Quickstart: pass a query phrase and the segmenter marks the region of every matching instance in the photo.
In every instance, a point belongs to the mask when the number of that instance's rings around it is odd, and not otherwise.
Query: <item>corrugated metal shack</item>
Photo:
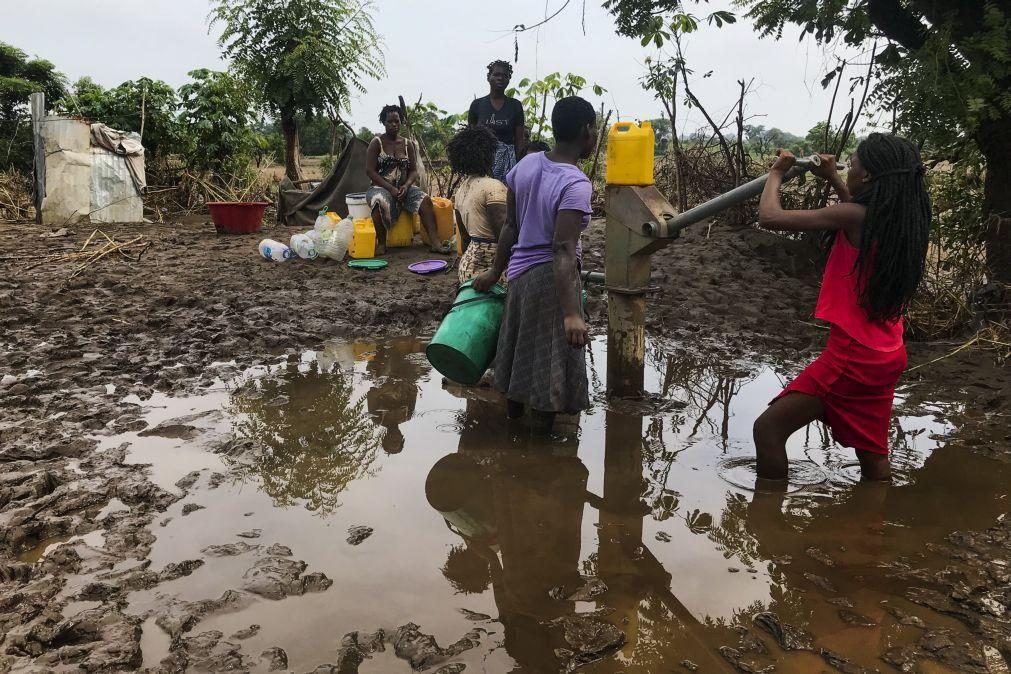
[[[36,208],[42,224],[60,226],[77,222],[109,223],[114,222],[138,222],[143,220],[143,194],[146,189],[143,148],[137,133],[119,131],[75,117],[44,114],[44,100],[40,94],[35,94],[32,101],[33,128],[36,145]]]

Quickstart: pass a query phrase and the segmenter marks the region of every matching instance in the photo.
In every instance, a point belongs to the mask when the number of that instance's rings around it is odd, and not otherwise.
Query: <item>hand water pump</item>
[[[603,280],[597,275],[586,275],[589,281],[604,281],[608,292],[608,333],[607,384],[609,395],[620,397],[639,397],[643,394],[645,349],[645,297],[650,279],[651,255],[678,238],[682,228],[709,218],[728,208],[761,194],[768,178],[766,174],[679,214],[655,187],[653,179],[654,149],[654,134],[648,122],[638,125],[619,122],[611,128],[608,137],[605,204],[606,224],[605,272]],[[794,167],[786,176],[787,181],[821,164],[821,157],[798,158]]]

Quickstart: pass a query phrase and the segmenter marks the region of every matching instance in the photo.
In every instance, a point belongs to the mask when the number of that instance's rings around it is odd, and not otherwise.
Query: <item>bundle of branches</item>
[[[32,186],[31,177],[17,170],[0,172],[0,221],[12,221],[25,220],[34,217]]]
[[[259,180],[255,174],[226,176],[215,174],[204,174],[188,171],[180,177],[177,193],[172,197],[177,208],[172,212],[190,213],[202,208],[209,202],[225,201],[230,202],[263,201],[273,201],[269,184]]]
[[[655,180],[657,188],[675,205],[681,200],[686,208],[691,208],[714,198],[736,187],[742,173],[736,156],[733,163],[727,160],[727,154],[716,136],[698,133],[690,140],[681,143],[679,148],[657,158],[655,169]],[[754,211],[754,203],[749,207]]]
[[[990,350],[1001,363],[1011,357],[1011,288],[987,278],[984,242],[986,227],[982,212],[983,176],[982,162],[978,156],[970,155],[958,163],[940,162],[927,172],[926,179],[933,212],[931,237],[923,282],[907,314],[907,325],[915,336],[922,339],[964,339],[955,352],[969,347]]]
[[[49,253],[33,255],[22,255],[0,258],[0,261],[10,262],[14,261],[29,262],[22,270],[27,271],[43,265],[71,263],[74,267],[66,280],[68,281],[78,276],[101,260],[112,258],[122,259],[132,264],[138,263],[151,243],[143,241],[143,235],[139,235],[127,241],[118,241],[101,230],[95,229],[80,249],[69,251],[65,250]]]

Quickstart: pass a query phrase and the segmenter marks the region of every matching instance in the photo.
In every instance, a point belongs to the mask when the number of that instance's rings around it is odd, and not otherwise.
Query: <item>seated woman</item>
[[[417,160],[414,145],[399,135],[402,120],[399,106],[387,105],[381,110],[380,119],[386,131],[372,140],[368,148],[366,158],[366,172],[373,184],[366,192],[366,200],[371,210],[377,236],[376,256],[385,252],[387,234],[399,216],[401,208],[419,215],[432,244],[432,253],[447,254],[448,247],[443,246],[438,236],[434,211],[430,197],[416,185],[418,179]]]
[[[463,176],[455,195],[456,217],[460,232],[468,243],[458,266],[459,282],[463,283],[472,279],[493,266],[499,234],[506,220],[507,187],[491,176],[499,142],[487,127],[480,126],[464,129],[457,133],[447,146],[447,154],[453,172]],[[505,277],[503,273],[498,282],[505,284]]]

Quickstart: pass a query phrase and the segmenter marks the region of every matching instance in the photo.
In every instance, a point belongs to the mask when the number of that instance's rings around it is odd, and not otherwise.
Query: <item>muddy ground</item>
[[[422,248],[391,251],[389,268],[379,272],[354,271],[330,261],[270,263],[256,255],[257,236],[218,236],[211,225],[118,225],[103,228],[121,240],[141,234],[152,244],[137,264],[110,258],[67,283],[70,265],[41,266],[25,272],[15,252],[78,248],[94,228],[80,225],[64,237],[36,239],[33,224],[1,224],[0,244],[6,255],[0,269],[0,668],[77,668],[106,671],[138,668],[141,663],[140,619],[123,611],[129,595],[190,574],[204,562],[195,558],[155,570],[147,557],[164,511],[192,486],[180,480],[178,495],[153,484],[143,466],[125,463],[123,448],[97,453],[93,434],[144,430],[139,407],[129,396],[180,395],[214,382],[210,364],[235,360],[235,369],[260,362],[268,355],[294,354],[332,338],[430,334],[453,298],[456,272],[425,277],[408,274],[406,265],[426,257]],[[828,333],[810,319],[817,293],[814,250],[761,231],[717,224],[697,227],[654,259],[655,281],[648,309],[649,329],[692,348],[704,344],[732,359],[754,357],[767,361],[800,362],[814,357]],[[979,636],[976,645],[939,644],[927,639],[881,662],[905,671],[923,657],[972,671],[1006,671],[998,653],[1011,660],[1011,522],[1003,517],[987,530],[955,533],[938,551],[951,559],[944,573],[923,574],[915,566],[901,571],[924,585],[918,603],[959,619]],[[1006,370],[994,363],[987,352],[969,349],[909,373],[911,401],[944,399],[964,403],[952,442],[1003,461],[1011,460],[1008,416],[1011,388]],[[220,649],[218,640],[191,630],[205,613],[246,600],[236,592],[209,603],[180,602],[172,618],[159,625],[172,638],[171,655],[159,667],[164,670],[248,668],[240,653]],[[260,550],[246,590],[270,598],[325,590],[332,581],[290,557],[282,547]],[[38,560],[31,555],[40,543],[97,532],[104,531],[104,547],[65,546]],[[395,635],[361,637],[399,640],[422,663],[431,638],[407,624]],[[603,230],[596,221],[585,239],[584,269],[603,271]],[[941,357],[959,343],[909,343],[911,368]],[[594,330],[604,330],[607,309],[601,289],[591,287],[589,305]],[[286,669],[284,652],[264,654],[270,668]],[[350,663],[355,652],[376,645],[347,643]],[[294,232],[280,228],[268,234],[283,241]],[[86,609],[66,619],[68,601]],[[238,554],[224,545],[206,554]],[[186,424],[159,433],[188,433]],[[839,671],[855,671],[825,656]]]

